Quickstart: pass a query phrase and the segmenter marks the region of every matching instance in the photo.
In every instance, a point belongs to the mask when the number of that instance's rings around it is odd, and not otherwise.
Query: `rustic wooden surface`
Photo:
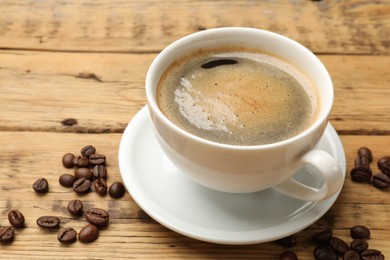
[[[108,209],[111,217],[110,225],[102,231],[98,240],[88,245],[77,242],[66,247],[57,241],[55,231],[44,231],[34,223],[40,215],[58,215],[64,226],[73,226],[77,231],[86,224],[86,220],[72,218],[66,211],[67,201],[78,197],[72,190],[61,187],[57,181],[61,173],[70,172],[61,165],[61,156],[67,152],[78,153],[83,145],[92,144],[108,158],[109,183],[121,180],[117,163],[118,145],[123,131],[129,121],[145,103],[144,82],[148,66],[160,50],[173,41],[194,31],[223,26],[244,26],[268,29],[288,36],[302,43],[318,55],[330,72],[335,86],[335,103],[330,119],[343,141],[347,162],[347,176],[342,193],[332,208],[317,222],[297,234],[298,243],[293,249],[301,259],[311,259],[314,246],[310,241],[313,233],[331,227],[336,235],[350,242],[349,228],[358,223],[372,228],[372,237],[369,241],[370,247],[380,249],[386,257],[390,257],[390,191],[380,191],[367,184],[352,183],[348,173],[352,166],[356,151],[361,146],[372,147],[375,160],[390,153],[390,2],[385,0],[317,1],[302,0],[290,1],[243,1],[73,0],[2,0],[0,6],[0,226],[9,225],[7,215],[9,210],[18,209],[24,213],[27,227],[16,231],[15,241],[8,245],[0,244],[0,259],[185,259],[277,259],[284,248],[274,242],[244,246],[230,246],[207,243],[188,238],[167,229],[150,218],[138,207],[129,194],[116,200],[90,193],[82,197],[86,207],[94,206]],[[31,187],[34,180],[45,176],[50,184],[50,192],[42,196],[35,194]],[[77,120],[75,124],[67,125],[69,118]]]

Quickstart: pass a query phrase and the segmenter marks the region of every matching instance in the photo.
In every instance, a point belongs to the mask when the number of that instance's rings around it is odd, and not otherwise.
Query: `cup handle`
[[[306,153],[297,163],[295,173],[306,164],[308,164],[316,168],[323,178],[323,185],[319,188],[310,187],[295,180],[290,178],[274,187],[277,190],[282,193],[295,198],[306,201],[319,201],[327,199],[337,193],[341,188],[343,184],[344,178],[343,174],[339,165],[335,159],[325,151],[317,149],[313,149]]]

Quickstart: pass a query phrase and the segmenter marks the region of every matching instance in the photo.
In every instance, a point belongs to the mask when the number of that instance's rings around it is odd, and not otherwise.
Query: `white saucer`
[[[320,202],[306,202],[291,198],[272,189],[259,192],[244,194],[232,194],[215,191],[196,184],[176,169],[164,155],[154,135],[147,107],[143,107],[134,117],[127,127],[122,137],[119,149],[119,164],[122,178],[129,192],[138,205],[151,217],[168,228],[179,233],[199,240],[223,244],[251,244],[272,241],[298,232],[312,224],[328,211],[335,201],[341,190],[335,195],[327,200]],[[339,162],[344,176],[346,169],[345,155],[342,144],[332,125],[328,125],[324,135],[317,146],[334,156]],[[309,184],[313,181],[314,186],[319,184],[304,170],[297,177]]]

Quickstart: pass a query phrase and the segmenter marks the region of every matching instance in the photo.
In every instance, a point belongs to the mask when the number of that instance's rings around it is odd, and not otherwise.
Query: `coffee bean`
[[[107,170],[105,165],[95,165],[93,168],[93,174],[94,178],[101,178],[106,179],[107,177]]]
[[[88,222],[96,226],[101,227],[107,225],[107,224],[109,220],[109,216],[108,212],[102,209],[96,208],[92,208],[88,209],[85,215],[86,218]]]
[[[105,164],[106,158],[104,155],[98,154],[92,154],[89,158],[90,163],[94,165],[100,165]]]
[[[337,237],[332,237],[330,240],[330,247],[338,254],[342,256],[343,255],[350,249],[348,244],[344,241]]]
[[[13,241],[14,239],[15,234],[15,230],[11,227],[3,226],[5,227],[0,227],[0,243],[9,243]]]
[[[332,236],[333,236],[333,233],[331,229],[327,229],[327,230],[322,231],[314,235],[313,238],[314,243],[316,243],[318,245],[328,245]]]
[[[369,169],[370,167],[370,163],[368,159],[364,156],[358,156],[355,160],[355,167],[364,167]]]
[[[94,241],[98,238],[99,234],[99,230],[95,225],[89,224],[88,225],[81,229],[78,235],[79,241],[83,243],[89,243]]]
[[[372,158],[372,153],[370,149],[366,147],[360,147],[357,152],[359,156],[363,156],[370,162],[372,162],[373,156]]]
[[[33,185],[33,190],[34,188],[35,192],[40,193],[47,193],[48,191],[48,181],[44,178],[40,178],[36,180]]]
[[[62,174],[59,179],[59,182],[62,186],[67,187],[72,187],[76,179],[73,175],[69,174]]]
[[[109,195],[113,198],[122,198],[125,193],[125,189],[124,185],[120,182],[115,182],[110,186],[109,191]]]
[[[346,252],[343,257],[343,260],[360,260],[360,256],[359,253],[353,250],[350,250]]]
[[[85,178],[91,180],[93,176],[93,174],[91,170],[88,168],[83,167],[75,169],[74,175],[76,179]]]
[[[90,155],[94,154],[96,151],[95,147],[92,146],[92,145],[88,145],[84,147],[81,150],[81,155],[88,158],[89,156],[90,158]]]
[[[313,254],[314,258],[317,260],[338,260],[338,256],[333,249],[323,246],[318,246],[314,249]]]
[[[374,186],[379,189],[386,189],[390,187],[390,177],[387,175],[383,173],[377,173],[373,175],[372,182],[373,186]]]
[[[60,224],[60,219],[58,217],[52,216],[41,216],[43,217],[39,217],[36,221],[37,225],[44,228],[58,228]]]
[[[76,180],[73,185],[73,190],[78,193],[86,193],[90,190],[91,182],[91,181],[85,178],[81,178],[77,180]]]
[[[71,243],[75,242],[77,237],[77,232],[72,228],[68,227],[66,228],[62,228],[59,232],[57,238],[61,243]]]
[[[364,167],[359,166],[352,169],[350,173],[351,177],[351,178],[353,181],[362,183],[363,182],[369,183],[371,179],[372,175],[372,173],[371,169]]]
[[[67,208],[69,212],[73,215],[78,216],[82,214],[83,210],[83,203],[79,200],[73,200],[69,201]]]
[[[62,162],[64,167],[66,168],[70,168],[74,167],[73,161],[75,156],[71,153],[67,153],[63,155]]]
[[[383,260],[385,259],[383,253],[382,255],[381,251],[374,249],[367,249],[361,253],[361,256],[362,260]]]
[[[369,239],[370,237],[370,230],[366,227],[361,225],[357,225],[353,227],[352,227],[350,231],[350,234],[352,238],[357,239]]]
[[[286,251],[284,252],[280,255],[279,260],[298,260],[298,258],[296,254],[294,253],[296,252],[290,251]]]
[[[23,214],[20,211],[16,210],[10,210],[8,214],[8,219],[11,225],[15,227],[16,228],[23,228],[25,223],[25,219]]]
[[[356,252],[360,253],[367,249],[368,249],[368,244],[366,240],[362,239],[355,239],[351,242],[350,247],[351,249],[356,251]]]
[[[103,178],[99,178],[95,180],[94,185],[95,190],[98,194],[102,195],[106,195],[107,193],[107,186],[106,182]]]
[[[75,156],[73,160],[73,163],[75,167],[88,167],[89,165],[89,159],[87,157],[79,156]]]
[[[390,176],[390,156],[387,156],[380,158],[377,163],[378,167],[381,171],[381,172]]]
[[[295,236],[293,235],[289,235],[291,236],[288,236],[278,240],[278,243],[284,247],[292,247],[296,245],[297,244],[297,240]]]

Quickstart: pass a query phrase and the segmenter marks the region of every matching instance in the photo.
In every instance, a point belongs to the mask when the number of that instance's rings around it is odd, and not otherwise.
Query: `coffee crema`
[[[199,137],[219,143],[235,145],[257,145],[273,143],[288,139],[302,132],[312,124],[317,114],[318,106],[315,88],[307,76],[301,71],[286,61],[258,50],[235,47],[222,47],[217,49],[199,50],[174,62],[163,74],[158,84],[157,95],[158,106],[164,115],[177,126]]]

